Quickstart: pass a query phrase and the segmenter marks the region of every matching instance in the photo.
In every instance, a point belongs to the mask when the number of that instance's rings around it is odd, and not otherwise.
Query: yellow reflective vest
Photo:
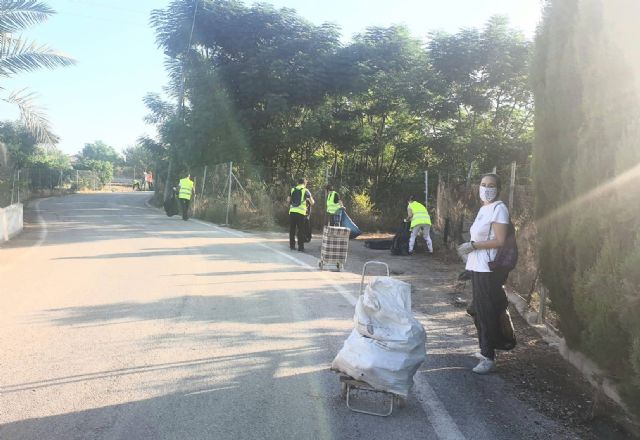
[[[298,190],[302,190],[300,204],[295,207],[292,203],[290,206],[289,213],[298,213],[306,216],[307,212],[307,206],[305,197],[306,189],[304,185],[301,184],[291,189],[290,196],[293,196],[294,191]]]
[[[334,191],[330,191],[327,198],[326,206],[326,210],[328,214],[334,215],[341,207],[339,203],[334,203],[334,197],[337,193]]]
[[[185,178],[181,179],[179,184],[180,188],[178,197],[181,199],[191,200],[194,185],[192,181],[188,178]]]
[[[408,206],[411,210],[413,215],[412,216],[410,228],[412,229],[417,226],[422,225],[431,225],[431,220],[426,207],[419,202],[413,201]]]

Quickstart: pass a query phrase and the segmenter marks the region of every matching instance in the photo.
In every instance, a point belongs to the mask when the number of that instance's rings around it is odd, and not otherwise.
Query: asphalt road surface
[[[318,272],[314,256],[290,251],[282,235],[247,234],[192,220],[185,222],[146,205],[148,193],[74,195],[32,202],[26,211],[28,225],[25,232],[0,248],[0,440],[141,439],[499,439],[572,438],[570,434],[508,393],[498,374],[482,377],[472,374],[474,347],[435,310],[421,319],[427,329],[429,359],[416,376],[416,384],[405,408],[397,409],[391,417],[384,418],[352,413],[340,398],[338,376],[327,369],[352,327],[353,307],[361,278],[354,274]],[[361,402],[379,402],[380,397],[364,395]]]

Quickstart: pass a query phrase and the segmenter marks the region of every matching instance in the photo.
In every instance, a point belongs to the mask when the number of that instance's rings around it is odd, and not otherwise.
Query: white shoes
[[[477,366],[472,369],[473,372],[477,374],[487,374],[494,370],[495,368],[495,361],[487,358],[482,357],[484,358],[479,362]]]
[[[473,356],[477,359],[480,360],[488,359],[488,358],[482,355],[481,352],[477,351],[479,352],[475,352]],[[494,355],[494,361],[497,361],[498,354],[497,351]]]

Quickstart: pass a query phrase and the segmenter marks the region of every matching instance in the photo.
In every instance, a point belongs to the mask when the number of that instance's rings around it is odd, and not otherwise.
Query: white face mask
[[[493,202],[496,198],[498,193],[497,188],[492,188],[480,186],[479,191],[479,196],[481,200],[488,203]]]

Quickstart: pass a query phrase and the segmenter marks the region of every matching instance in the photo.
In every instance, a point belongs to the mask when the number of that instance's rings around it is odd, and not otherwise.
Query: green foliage
[[[60,150],[54,147],[42,148],[44,147],[37,147],[32,155],[28,158],[28,165],[31,167],[37,167],[60,171],[64,171],[72,169],[72,167],[69,156],[64,153]]]
[[[354,194],[352,200],[352,211],[355,216],[364,217],[369,216],[373,216],[376,214],[375,210],[375,206],[369,195],[365,192],[361,192]]]
[[[99,181],[101,186],[103,186],[110,182],[113,178],[113,163],[111,162],[100,160],[93,160],[89,159],[84,162],[85,169],[92,171],[97,175]]]
[[[30,156],[34,153],[37,143],[35,136],[27,128],[24,124],[8,121],[0,122],[0,142],[9,156],[14,167],[21,168],[25,166],[28,161]]]
[[[115,149],[114,147],[106,145],[103,141],[98,140],[93,143],[89,143],[85,144],[81,153],[79,160],[82,162],[88,163],[88,161],[103,161],[112,163],[114,165],[121,164],[123,160],[119,153]]]
[[[34,0],[2,0],[0,4],[0,78],[7,78],[17,74],[47,68],[52,69],[59,66],[68,66],[75,63],[72,59],[45,46],[30,42],[21,36],[16,36],[25,29],[34,24],[45,21],[55,12],[44,3]],[[18,106],[20,110],[24,124],[39,142],[54,144],[57,140],[56,136],[52,133],[47,119],[39,110],[35,104],[33,94],[23,90],[18,92],[9,93],[7,97],[0,97],[4,101]],[[1,83],[0,90],[4,91]]]
[[[424,170],[465,177],[471,164],[482,170],[505,166],[515,159],[525,163],[531,152],[533,103],[527,75],[532,46],[501,17],[492,18],[482,30],[463,30],[455,34],[433,34],[427,44],[413,37],[404,26],[369,27],[344,45],[336,26],[311,24],[290,9],[277,9],[267,4],[246,5],[238,1],[209,0],[199,1],[192,32],[195,2],[188,0],[173,0],[167,8],[154,11],[151,20],[160,47],[165,51],[170,82],[167,90],[179,105],[173,105],[150,93],[144,100],[150,111],[147,121],[158,126],[157,157],[172,161],[178,172],[197,166],[233,161],[273,186],[306,174],[316,188],[323,186],[327,173],[342,188],[348,205],[351,193],[366,192],[381,211],[396,212],[398,195],[422,178]]]
[[[640,140],[638,122],[640,115],[640,96],[636,79],[640,72],[640,65],[628,62],[636,49],[628,35],[637,35],[637,28],[629,24],[626,17],[634,11],[640,14],[640,7],[633,0],[616,0],[611,2],[600,0],[580,1],[550,1],[545,12],[544,24],[538,34],[533,76],[536,98],[536,132],[534,174],[537,195],[536,206],[541,247],[540,258],[543,282],[550,288],[553,305],[561,317],[561,328],[571,346],[584,352],[598,363],[611,377],[618,379],[626,397],[640,395],[640,371],[638,360],[640,281],[637,268],[640,263],[640,240],[636,239],[640,224],[640,171]],[[640,400],[636,398],[627,401],[640,411]]]
[[[140,170],[152,169],[152,165],[155,165],[156,160],[152,151],[151,151],[143,145],[140,144],[133,147],[126,148],[123,152],[124,159],[124,165],[131,167],[135,167]]]

